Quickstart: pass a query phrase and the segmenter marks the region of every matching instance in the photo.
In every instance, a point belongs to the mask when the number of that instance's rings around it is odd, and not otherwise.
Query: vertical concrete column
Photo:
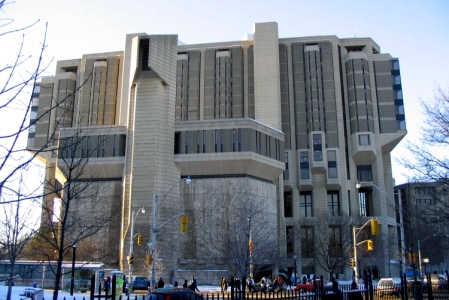
[[[268,125],[278,130],[282,130],[281,123],[281,102],[280,91],[279,58],[278,27],[276,22],[271,22],[267,23],[256,23],[254,27],[254,69],[255,99],[255,110],[256,120]]]

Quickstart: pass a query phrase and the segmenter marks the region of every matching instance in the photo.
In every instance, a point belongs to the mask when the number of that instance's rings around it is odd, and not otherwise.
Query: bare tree
[[[350,217],[341,216],[333,218],[326,215],[318,215],[313,220],[313,224],[306,224],[313,226],[314,230],[313,252],[315,253],[316,261],[329,275],[329,279],[337,268],[347,266],[352,256],[352,238]]]
[[[75,246],[83,250],[78,253],[78,257],[86,261],[97,261],[102,259],[113,263],[116,256],[114,252],[119,241],[119,232],[109,232],[109,224],[119,221],[121,186],[121,182],[103,182],[94,180],[99,176],[90,168],[89,161],[106,142],[109,136],[105,135],[99,140],[97,136],[78,128],[74,128],[61,131],[58,149],[58,157],[52,166],[55,177],[47,176],[45,184],[45,197],[42,205],[43,213],[43,221],[39,233],[39,245],[44,245],[44,247],[36,249],[46,261],[56,260],[57,264],[52,270],[56,277],[54,285],[53,299],[57,299],[58,292],[62,275],[62,262],[69,257]]]
[[[45,188],[40,194],[42,201],[42,222],[37,234],[28,242],[27,253],[46,261],[58,261],[53,271],[56,276],[53,298],[57,299],[62,269],[62,263],[72,250],[73,245],[79,245],[78,256],[88,261],[108,258],[110,262],[118,259],[107,250],[114,251],[119,239],[119,232],[108,232],[109,221],[118,222],[121,188],[121,183],[94,181],[97,176],[89,167],[89,159],[97,150],[99,143],[94,148],[92,139],[99,138],[89,136],[88,132],[79,128],[70,131],[62,128],[69,126],[66,116],[73,114],[73,97],[85,83],[81,83],[68,97],[60,99],[52,99],[50,107],[45,111],[39,111],[32,124],[29,120],[31,109],[36,100],[30,91],[36,84],[48,66],[43,59],[46,46],[46,27],[43,33],[43,37],[39,52],[32,55],[25,54],[25,34],[27,29],[36,25],[39,21],[22,28],[9,28],[13,26],[13,19],[3,18],[0,22],[0,39],[8,35],[22,34],[22,41],[14,50],[14,45],[8,48],[12,54],[2,52],[2,57],[13,57],[6,65],[0,67],[0,119],[6,119],[7,114],[14,114],[16,123],[0,128],[0,195],[11,194],[15,197],[1,197],[2,204],[9,204],[34,199],[36,195],[26,192],[15,184],[20,177],[21,170],[30,167],[38,156],[46,161],[46,170],[45,181],[37,182],[37,186]],[[53,122],[46,139],[28,150],[25,144],[27,134],[41,120],[49,119],[50,114]],[[6,5],[5,0],[0,0],[0,13]],[[103,139],[108,139],[108,135],[103,135]],[[58,209],[54,204],[60,204]]]
[[[15,266],[17,261],[23,253],[26,246],[35,233],[37,226],[40,221],[33,212],[41,206],[33,200],[23,201],[18,200],[2,207],[3,211],[2,220],[0,224],[0,245],[3,255],[3,259],[9,260],[8,289],[6,299],[11,299],[11,295],[13,280],[16,274]],[[16,195],[6,195],[10,200],[23,194],[32,194],[32,191],[21,192],[27,189],[25,171],[27,170],[22,170],[19,178],[18,189]],[[1,197],[5,197],[4,193]]]
[[[197,248],[201,257],[211,257],[223,261],[232,272],[236,273],[243,278],[249,276],[251,270],[254,275],[260,270],[271,268],[278,258],[277,224],[275,212],[275,197],[267,190],[262,188],[255,180],[245,179],[233,181],[228,179],[212,180],[202,185],[202,191],[196,201],[197,207],[201,207],[200,211],[195,212],[195,226],[201,234],[197,239],[199,244]]]
[[[436,87],[433,98],[429,99],[421,100],[421,104],[423,111],[424,121],[418,141],[410,141],[405,146],[409,153],[403,156],[399,161],[410,173],[409,178],[410,182],[439,182],[439,192],[431,196],[438,202],[434,210],[428,210],[432,207],[427,208],[426,214],[435,216],[433,222],[441,222],[446,223],[449,219],[449,202],[446,200],[449,188],[448,182],[449,170],[449,158],[447,150],[449,146],[449,88]]]
[[[0,66],[0,119],[10,121],[7,127],[4,123],[0,129],[0,193],[5,191],[15,195],[19,189],[14,183],[19,181],[20,173],[23,168],[33,164],[34,159],[41,151],[47,151],[47,144],[32,154],[27,151],[25,144],[28,131],[34,126],[29,121],[30,112],[33,104],[33,98],[30,91],[45,71],[50,62],[45,62],[43,57],[46,46],[46,26],[43,32],[43,36],[40,48],[36,53],[28,54],[26,49],[25,36],[26,30],[33,26],[36,26],[39,21],[34,22],[27,26],[19,28],[14,28],[14,19],[6,17],[0,19],[0,43],[8,44],[6,38],[21,35],[21,42],[17,45],[9,45],[3,49],[7,52],[2,52],[2,57],[8,60],[5,64]],[[3,198],[2,203],[14,201],[22,201],[30,199],[33,195],[21,195],[12,200]],[[4,0],[0,2],[0,13],[8,4]]]

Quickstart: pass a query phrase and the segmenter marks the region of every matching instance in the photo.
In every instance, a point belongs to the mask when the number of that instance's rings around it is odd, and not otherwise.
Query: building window
[[[310,178],[309,171],[309,155],[307,151],[301,151],[300,154],[300,178],[303,179],[308,179]]]
[[[397,120],[397,129],[400,130],[406,130],[406,125],[405,120]]]
[[[401,84],[401,79],[400,75],[393,75],[393,84]]]
[[[301,254],[302,258],[311,258],[315,257],[314,244],[313,231],[313,227],[301,227]]]
[[[431,205],[436,204],[436,200],[432,198],[419,198],[421,199],[416,199],[416,204],[419,205]]]
[[[372,170],[371,165],[358,165],[357,168],[357,179],[360,181],[372,181]]]
[[[235,152],[236,148],[236,131],[237,130],[233,129],[233,135],[232,140],[233,142],[232,147],[232,151]]]
[[[399,61],[397,59],[393,59],[392,61],[391,59],[392,65],[392,69],[395,70],[399,70]]]
[[[285,180],[289,180],[289,166],[288,161],[289,163],[288,156],[288,152],[285,152],[285,171],[283,173],[283,179]]]
[[[218,130],[214,130],[214,141],[215,145],[214,148],[214,152],[217,153],[218,151]]]
[[[340,257],[341,255],[342,247],[341,228],[337,226],[332,226],[330,227],[329,228],[329,255],[332,257]]]
[[[337,173],[337,167],[336,152],[335,150],[331,150],[327,152],[328,164],[328,178],[337,178],[338,174]]]
[[[432,187],[415,187],[414,192],[415,190],[415,195],[419,196],[423,196],[432,195],[434,194],[434,188]]]
[[[300,207],[301,217],[311,217],[313,216],[312,211],[312,196],[311,192],[301,192],[300,195]]]
[[[395,105],[396,116],[397,115],[403,115],[405,114],[404,105],[402,104],[397,104],[399,105]]]
[[[294,231],[292,226],[287,226],[286,228],[287,246],[287,255],[294,253]]]
[[[220,152],[223,152],[224,150],[224,133],[222,128],[220,131]]]
[[[358,137],[358,141],[360,146],[367,146],[371,145],[370,140],[370,135],[368,134],[360,134]]]
[[[188,147],[189,141],[189,133],[187,130],[185,133],[185,154],[186,154],[190,153],[187,151],[189,151]]]
[[[360,216],[368,216],[367,205],[368,200],[368,196],[366,192],[364,191],[359,191],[358,195],[359,197],[359,212]]]
[[[323,160],[322,145],[322,141],[321,134],[313,134],[313,145],[314,157],[314,161],[321,161]]]
[[[240,152],[242,149],[242,145],[241,147],[242,141],[242,136],[241,129],[238,129],[238,151]]]
[[[284,216],[287,217],[293,217],[293,207],[292,196],[292,192],[290,191],[286,192],[284,192]]]
[[[200,153],[200,148],[201,150],[200,145],[201,135],[200,131],[197,131],[197,153]]]
[[[340,215],[339,198],[339,192],[337,191],[329,191],[327,195],[328,205],[328,209],[330,217],[331,216],[338,216]]]
[[[202,133],[202,142],[203,152],[201,153],[206,153],[206,148],[205,150],[206,144],[206,139],[205,130],[203,130]]]

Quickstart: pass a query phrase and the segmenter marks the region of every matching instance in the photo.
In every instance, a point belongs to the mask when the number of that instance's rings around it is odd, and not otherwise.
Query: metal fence
[[[306,292],[297,291],[290,289],[274,292],[261,292],[261,291],[250,293],[243,287],[243,291],[238,291],[233,288],[229,291],[223,292],[215,292],[199,293],[204,300],[269,300],[273,299],[286,300],[385,300],[396,299],[409,300],[430,300],[449,299],[449,285],[447,280],[441,281],[437,284],[430,281],[408,280],[405,274],[400,281],[386,286],[374,284],[369,276],[365,276],[365,284],[360,284],[355,288],[348,285],[339,285],[337,293],[332,291],[332,287],[320,285],[314,282],[313,288]],[[129,295],[116,297],[115,287],[110,292],[104,293],[100,292],[96,294],[91,290],[89,295],[84,296],[79,299],[75,298],[75,300],[99,299],[122,300],[144,300],[146,295]],[[91,286],[95,286],[94,278],[92,279]],[[322,275],[319,282],[323,282]],[[187,298],[181,300],[191,300]]]

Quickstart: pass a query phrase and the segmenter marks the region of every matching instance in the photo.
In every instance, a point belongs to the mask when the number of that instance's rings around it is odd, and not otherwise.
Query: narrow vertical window
[[[323,160],[322,145],[322,139],[321,134],[313,134],[313,145],[314,157],[314,161],[321,161]]]
[[[293,207],[292,196],[292,192],[290,191],[286,192],[284,192],[284,216],[287,217],[293,217]]]
[[[330,150],[327,152],[328,164],[328,178],[337,178],[338,174],[337,172],[337,168],[336,151],[334,150]]]
[[[342,245],[341,228],[337,226],[332,226],[330,227],[329,228],[329,255],[332,257],[341,257]]]
[[[301,192],[300,195],[300,209],[301,217],[313,217],[312,210],[313,209],[312,204],[312,196],[311,192]]]
[[[300,154],[300,178],[303,179],[309,179],[309,156],[308,151],[301,151]]]
[[[283,179],[285,180],[289,180],[289,161],[288,152],[285,152],[285,171],[283,173]]]
[[[289,255],[293,253],[294,251],[294,233],[293,226],[286,226],[287,247],[287,255]]]
[[[371,165],[358,165],[357,168],[357,179],[360,181],[372,181],[372,170]]]
[[[235,152],[236,144],[236,133],[235,129],[233,129],[232,144],[232,151]]]
[[[238,151],[240,152],[242,149],[241,143],[242,139],[242,135],[240,127],[238,130]]]
[[[214,130],[214,151],[215,153],[218,152],[218,130]]]
[[[200,146],[201,136],[200,131],[197,131],[197,153],[200,153]]]
[[[185,133],[185,154],[188,154],[189,148],[188,150],[189,138],[189,133],[187,130]]]
[[[327,194],[328,206],[328,210],[329,216],[338,216],[340,215],[339,196],[339,192],[337,191],[329,191]]]
[[[205,137],[206,139],[205,130],[203,130],[202,133],[202,142],[203,152],[201,153],[206,153],[206,142]]]
[[[359,195],[359,212],[360,216],[368,216],[367,205],[367,193],[364,192],[359,190],[358,197]]]
[[[305,227],[301,227],[301,256],[304,258],[310,258],[315,257],[314,245],[313,232],[313,227],[309,226]]]

